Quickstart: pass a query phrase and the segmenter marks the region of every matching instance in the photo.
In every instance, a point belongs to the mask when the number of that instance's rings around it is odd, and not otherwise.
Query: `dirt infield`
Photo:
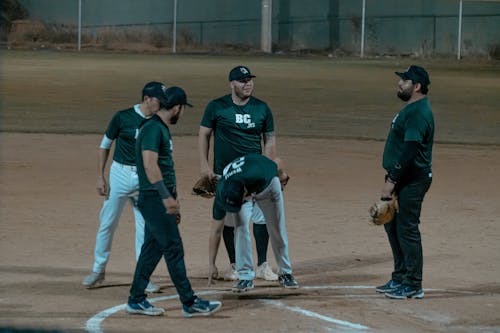
[[[231,282],[219,282],[213,287],[207,287],[207,249],[211,201],[190,196],[190,187],[198,176],[197,139],[193,134],[207,99],[227,91],[226,85],[188,79],[177,84],[192,87],[196,108],[179,123],[174,135],[174,152],[183,220],[181,227],[189,276],[196,291],[223,302],[223,309],[211,318],[184,319],[163,261],[152,278],[162,286],[162,293],[151,296],[155,303],[167,309],[167,316],[156,318],[127,315],[121,307],[126,301],[134,268],[134,224],[131,209],[127,207],[117,229],[104,285],[94,290],[83,289],[80,282],[90,269],[101,201],[95,190],[98,145],[108,118],[113,111],[134,102],[138,91],[124,82],[154,77],[150,62],[158,65],[158,58],[153,57],[126,71],[139,57],[124,58],[120,63],[104,72],[102,63],[110,60],[112,55],[85,55],[76,75],[65,66],[72,61],[48,55],[13,53],[4,58],[3,64],[7,77],[2,83],[2,130],[0,134],[0,327],[55,329],[71,332],[233,332],[238,329],[247,332],[452,332],[460,333],[500,332],[500,189],[500,124],[497,69],[470,71],[434,64],[436,89],[442,95],[432,92],[431,101],[436,100],[439,137],[434,153],[434,181],[423,205],[421,229],[424,249],[424,278],[425,298],[421,300],[395,301],[375,293],[373,286],[386,282],[393,266],[390,248],[383,228],[368,225],[368,207],[379,195],[384,177],[380,162],[387,125],[400,105],[394,96],[393,77],[382,78],[384,87],[374,88],[382,97],[366,88],[375,81],[371,79],[358,85],[351,78],[366,72],[375,73],[376,68],[363,64],[352,65],[353,69],[336,68],[336,76],[350,83],[334,96],[319,93],[329,80],[316,62],[266,59],[230,59],[252,64],[262,73],[277,68],[289,68],[289,78],[283,73],[268,78],[274,85],[259,89],[276,113],[279,132],[278,151],[286,159],[291,179],[285,193],[285,200],[290,251],[294,272],[302,288],[295,291],[284,291],[275,284],[256,280],[256,289],[244,295],[231,294]],[[207,59],[204,66],[215,72],[227,65],[228,59]],[[376,66],[378,71],[398,70],[401,64],[382,63]],[[218,265],[221,270],[227,268],[225,251],[220,251]],[[191,59],[184,64],[183,70],[204,67]],[[452,99],[453,93],[444,88],[448,86],[465,88]],[[306,81],[305,70],[319,76],[317,80]],[[174,81],[181,71],[168,66]],[[33,133],[37,130],[70,134]],[[287,88],[278,85],[280,79],[287,81]],[[374,107],[378,102],[386,104],[378,111]],[[271,249],[268,256],[274,268]],[[467,88],[461,77],[471,83]],[[476,96],[484,88],[484,97]],[[86,69],[90,75],[79,76]]]
[[[479,146],[437,145],[435,155],[435,180],[423,208],[422,227],[424,250],[424,287],[429,289],[422,301],[391,301],[362,286],[373,286],[384,282],[389,276],[392,264],[384,229],[367,225],[367,208],[378,195],[383,174],[377,164],[383,145],[378,142],[339,140],[281,138],[280,150],[288,159],[292,179],[286,191],[286,209],[291,255],[297,279],[304,288],[290,292],[283,291],[274,283],[257,282],[257,289],[242,296],[236,296],[229,291],[231,282],[219,282],[214,289],[206,287],[209,201],[190,196],[189,189],[197,172],[196,137],[177,137],[175,141],[175,153],[183,218],[181,229],[185,247],[188,272],[197,291],[218,291],[212,297],[223,300],[224,306],[220,313],[210,319],[188,320],[181,318],[179,302],[175,300],[157,301],[168,310],[164,318],[146,318],[128,315],[121,310],[106,317],[99,326],[104,332],[203,332],[207,330],[230,333],[238,326],[250,332],[347,332],[356,331],[379,332],[496,332],[500,331],[499,236],[500,227],[498,223],[500,194],[495,184],[499,184],[500,152]],[[100,201],[95,192],[95,148],[101,136],[93,135],[0,134],[2,151],[1,206],[2,223],[0,324],[4,326],[47,327],[69,330],[84,329],[91,318],[101,311],[125,303],[134,266],[132,213],[128,207],[116,233],[104,288],[86,290],[80,285],[82,277],[90,270]],[[162,261],[155,275],[163,290],[158,296],[176,295]],[[226,267],[226,256],[222,250],[217,262],[221,269]],[[351,324],[364,325],[366,330],[354,329]],[[327,318],[348,322],[337,323]],[[318,315],[312,318],[307,311]]]

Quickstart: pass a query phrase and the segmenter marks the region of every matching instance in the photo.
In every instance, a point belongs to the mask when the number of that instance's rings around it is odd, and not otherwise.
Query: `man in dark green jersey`
[[[272,248],[278,268],[279,284],[285,288],[298,288],[298,284],[292,274],[292,269],[288,251],[288,241],[286,229],[282,188],[278,174],[278,166],[275,162],[260,154],[247,154],[232,161],[224,169],[218,184],[213,206],[213,219],[218,222],[220,229],[224,219],[230,220],[235,227],[236,266],[239,280],[232,290],[237,293],[246,291],[254,288],[253,281],[255,277],[252,252],[252,243],[249,230],[249,225],[252,214],[253,206],[259,205],[266,220]],[[212,228],[210,237],[209,256],[211,266],[215,265],[215,259],[220,239],[218,231]]]
[[[394,268],[391,279],[384,285],[377,287],[376,291],[394,299],[423,298],[422,279],[423,264],[422,245],[419,227],[421,209],[424,197],[430,187],[432,180],[432,151],[434,139],[434,119],[427,93],[430,82],[429,76],[424,68],[417,66],[410,66],[405,72],[395,72],[399,79],[399,86],[398,97],[406,103],[402,110],[393,119],[386,142],[383,155],[383,167],[387,172],[380,199],[390,199],[392,195],[397,196],[399,208],[393,221],[384,225],[393,254]]]
[[[161,109],[148,121],[141,128],[137,140],[136,151],[137,167],[139,179],[139,193],[138,206],[145,220],[145,233],[144,242],[137,264],[126,309],[129,313],[155,316],[164,314],[165,310],[154,306],[146,299],[145,289],[152,273],[163,256],[166,262],[170,277],[176,289],[182,304],[182,312],[185,317],[206,316],[216,312],[221,306],[220,302],[203,300],[195,295],[186,272],[182,240],[178,228],[180,221],[180,207],[177,200],[176,181],[173,158],[173,143],[168,125],[175,125],[182,115],[186,105],[191,106],[187,101],[187,97],[183,89],[178,87],[171,87],[166,90],[167,100],[165,107]]]
[[[211,101],[206,108],[200,126],[199,135],[200,171],[202,177],[220,177],[225,166],[236,158],[249,153],[262,153],[273,160],[276,154],[273,116],[268,104],[252,96],[254,88],[254,76],[248,67],[242,66],[236,66],[229,72],[229,78],[231,93]],[[272,271],[267,261],[267,253],[269,238],[265,223],[265,219],[258,205],[255,206],[252,212],[253,230],[256,243],[258,261],[256,271],[256,277],[268,280],[277,280],[278,276]],[[234,228],[230,221],[224,221],[224,228],[222,234],[230,262],[230,269],[223,277],[227,280],[238,280],[235,267]],[[214,153],[213,170],[209,165],[209,154],[210,140],[213,133],[214,139]],[[216,265],[209,268],[209,280],[220,277]],[[211,227],[219,229],[215,224]]]
[[[93,268],[91,273],[85,277],[82,283],[86,288],[92,288],[102,283],[105,277],[105,269],[111,253],[112,240],[122,212],[127,201],[131,202],[135,219],[136,227],[135,248],[137,261],[144,239],[144,220],[136,205],[139,184],[136,167],[135,146],[139,126],[160,109],[161,104],[166,102],[165,92],[166,88],[161,82],[152,81],[146,84],[142,91],[142,101],[131,108],[116,112],[109,123],[100,145],[98,165],[97,193],[105,198],[100,214],[100,223],[96,238]],[[112,164],[109,173],[109,184],[104,175],[112,144],[116,141]],[[147,292],[156,292],[160,290],[159,286],[151,282],[147,288]]]

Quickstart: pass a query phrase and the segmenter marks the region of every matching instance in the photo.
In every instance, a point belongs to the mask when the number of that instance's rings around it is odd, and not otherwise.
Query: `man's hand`
[[[392,195],[394,191],[395,185],[393,182],[387,181],[386,181],[383,187],[381,194],[381,199],[388,199],[392,198]]]
[[[97,184],[96,188],[99,195],[108,197],[109,193],[109,188],[107,184],[107,182],[104,176],[99,176],[97,179]]]
[[[166,212],[169,214],[175,215],[180,214],[180,205],[178,201],[172,197],[169,197],[162,200],[166,208]]]
[[[220,279],[216,265],[209,265],[208,282],[208,286],[210,286],[214,284],[214,280],[218,280]]]

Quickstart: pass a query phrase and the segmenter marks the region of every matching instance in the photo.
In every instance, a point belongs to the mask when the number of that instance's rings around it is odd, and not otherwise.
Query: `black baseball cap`
[[[240,211],[243,203],[244,185],[241,181],[237,180],[229,180],[225,182],[223,187],[221,197],[224,208],[227,212],[236,213]]]
[[[252,75],[249,68],[245,66],[240,65],[235,67],[229,72],[229,81],[233,81],[234,80],[239,81],[248,78],[252,78],[257,76],[253,75]]]
[[[144,96],[154,97],[158,99],[160,101],[160,105],[166,105],[167,101],[166,91],[167,89],[165,85],[163,83],[155,81],[151,81],[145,85],[142,91],[142,98],[144,98]]]
[[[404,72],[395,72],[396,76],[397,75],[404,80],[411,80],[415,83],[419,83],[426,87],[430,84],[430,81],[429,76],[427,72],[423,67],[412,65]]]
[[[170,87],[164,92],[166,93],[167,101],[164,106],[168,109],[171,108],[176,105],[186,105],[190,107],[194,106],[187,101],[187,96],[185,92],[182,88],[175,86],[172,87]]]

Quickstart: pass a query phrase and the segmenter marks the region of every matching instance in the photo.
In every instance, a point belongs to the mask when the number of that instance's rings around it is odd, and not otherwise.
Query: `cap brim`
[[[408,77],[405,72],[395,72],[395,74],[401,78],[406,80],[407,78],[408,80]]]
[[[190,107],[193,107],[193,105],[187,102],[184,104]]]

